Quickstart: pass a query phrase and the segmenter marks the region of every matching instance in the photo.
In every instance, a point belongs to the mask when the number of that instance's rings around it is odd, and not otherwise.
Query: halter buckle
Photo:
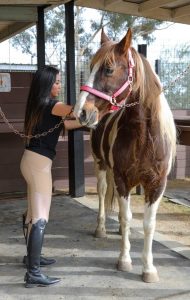
[[[128,77],[128,82],[131,84],[133,81],[133,77],[134,76],[130,75]]]
[[[114,96],[112,96],[111,99],[111,104],[116,105],[117,105],[116,97]]]

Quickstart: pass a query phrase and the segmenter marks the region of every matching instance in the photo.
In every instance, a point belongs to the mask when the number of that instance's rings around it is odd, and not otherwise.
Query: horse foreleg
[[[104,202],[107,189],[106,173],[107,172],[103,170],[99,170],[95,173],[97,173],[97,189],[99,200],[99,208],[97,220],[97,227],[95,231],[95,236],[99,238],[106,237],[106,233],[105,222],[106,221],[105,214],[105,204]]]
[[[120,211],[119,209],[118,217],[119,225],[120,223],[119,230],[119,234],[121,235],[122,234],[121,221],[121,216]]]
[[[121,250],[120,255],[118,261],[118,269],[122,271],[131,271],[132,269],[132,261],[130,255],[130,243],[129,239],[130,229],[130,222],[132,218],[132,213],[130,207],[130,194],[127,198],[123,197],[118,197],[119,206],[120,212],[120,223],[122,236],[121,243]]]
[[[159,278],[156,267],[153,264],[152,243],[155,230],[156,222],[156,215],[159,204],[161,197],[157,200],[157,201],[150,205],[150,203],[146,203],[145,205],[144,220],[143,224],[144,228],[144,246],[142,258],[143,265],[142,276],[143,281],[148,282],[155,282],[159,281]]]

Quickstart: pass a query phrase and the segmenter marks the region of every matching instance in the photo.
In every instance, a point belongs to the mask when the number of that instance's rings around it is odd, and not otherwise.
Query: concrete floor
[[[21,216],[26,207],[26,203],[25,199],[9,199],[0,201],[1,212],[0,219],[0,300],[24,299],[55,300],[61,299],[70,300],[95,300],[140,299],[144,300],[155,299],[177,299],[181,300],[190,299],[190,259],[174,251],[157,241],[153,243],[154,262],[158,269],[160,280],[158,283],[147,284],[141,281],[141,254],[143,246],[143,236],[135,225],[131,231],[131,254],[133,262],[133,269],[131,273],[117,271],[116,264],[119,253],[120,243],[120,237],[118,233],[118,227],[117,216],[113,216],[107,220],[108,237],[103,239],[97,239],[93,235],[96,225],[97,211],[97,207],[93,206],[93,201],[88,197],[73,199],[65,195],[58,195],[53,197],[50,219],[47,228],[44,243],[43,252],[46,256],[54,257],[58,260],[56,264],[42,269],[46,275],[61,277],[61,282],[57,285],[45,288],[41,288],[25,289],[23,281],[25,270],[22,264],[22,258],[25,253],[25,248],[21,225]]]

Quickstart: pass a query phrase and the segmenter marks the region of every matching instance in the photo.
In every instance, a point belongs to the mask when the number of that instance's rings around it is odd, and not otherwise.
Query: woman
[[[49,66],[45,66],[42,70],[38,70],[35,74],[31,85],[26,107],[24,130],[26,137],[26,145],[20,166],[22,174],[26,181],[27,185],[27,192],[28,206],[26,215],[23,215],[23,230],[27,246],[27,256],[24,257],[24,262],[28,268],[24,278],[26,287],[42,286],[46,286],[54,284],[60,281],[60,279],[46,276],[41,273],[40,266],[52,264],[55,260],[46,258],[41,256],[41,252],[45,228],[48,221],[51,202],[52,190],[52,180],[51,173],[52,161],[56,154],[55,150],[61,130],[63,130],[63,119],[68,116],[73,117],[72,106],[64,104],[55,99],[59,94],[61,87],[60,76],[59,72],[56,68]],[[65,129],[73,129],[81,126],[77,120],[65,121]],[[53,127],[53,131],[49,132],[47,131]],[[45,132],[45,135],[40,134]]]

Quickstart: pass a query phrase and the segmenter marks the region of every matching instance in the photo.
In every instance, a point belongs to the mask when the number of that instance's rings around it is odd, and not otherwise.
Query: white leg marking
[[[143,276],[143,280],[146,282],[155,282],[159,281],[159,277],[158,276],[156,267],[153,264],[152,243],[155,230],[156,222],[156,216],[158,207],[163,194],[162,192],[162,194],[157,200],[157,201],[150,206],[149,203],[145,203],[144,220],[143,224],[144,228],[144,247],[142,257],[143,267],[142,272]]]
[[[99,209],[97,221],[97,227],[95,232],[95,236],[98,237],[104,237],[106,236],[105,221],[105,204],[104,202],[107,188],[106,175],[106,171],[100,171],[97,167],[96,171],[97,175],[97,188],[99,200]]]
[[[118,262],[118,269],[124,271],[130,271],[132,268],[132,261],[130,255],[130,243],[129,239],[130,229],[130,222],[132,218],[132,213],[130,207],[130,196],[127,198],[118,196],[119,205],[120,211],[120,218],[122,235],[121,246],[121,250]]]

